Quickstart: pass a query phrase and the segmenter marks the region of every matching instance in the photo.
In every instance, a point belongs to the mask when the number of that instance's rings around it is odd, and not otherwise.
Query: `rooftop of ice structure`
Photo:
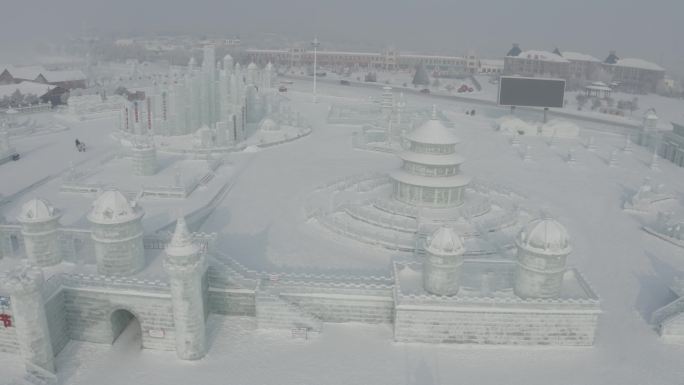
[[[88,215],[88,219],[92,222],[102,224],[113,224],[127,222],[140,218],[144,213],[142,208],[131,202],[118,190],[106,190],[95,200],[91,211]]]
[[[59,210],[55,209],[48,201],[42,199],[34,198],[22,205],[18,219],[23,222],[42,221],[51,219],[59,215]]]
[[[464,254],[465,248],[463,241],[453,228],[447,227],[439,227],[428,239],[428,245],[426,249],[429,253],[437,255],[453,255]]]
[[[437,118],[436,113],[433,113],[432,118],[424,123],[418,128],[407,134],[405,138],[410,141],[425,144],[433,144],[438,145],[455,144],[460,143],[460,139]]]
[[[520,232],[518,240],[518,244],[523,247],[542,253],[559,254],[569,253],[571,250],[570,237],[566,228],[556,220],[548,218],[536,219],[527,224]]]

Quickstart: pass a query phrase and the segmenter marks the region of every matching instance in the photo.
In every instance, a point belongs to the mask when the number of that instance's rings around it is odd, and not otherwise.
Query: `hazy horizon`
[[[392,45],[403,51],[438,52],[457,54],[473,49],[484,57],[501,57],[515,41],[524,49],[562,50],[584,52],[603,59],[610,50],[616,50],[621,57],[637,57],[658,63],[677,73],[684,64],[684,44],[679,37],[684,35],[684,1],[658,0],[647,2],[632,0],[605,0],[599,3],[587,0],[578,0],[571,2],[528,0],[513,2],[497,0],[484,3],[462,4],[448,1],[430,0],[420,2],[399,0],[366,2],[355,0],[340,2],[305,0],[288,1],[258,0],[247,3],[200,0],[189,2],[152,0],[141,3],[130,0],[108,1],[64,0],[59,2],[30,1],[12,4],[12,10],[0,17],[0,47],[7,53],[26,42],[55,41],[86,32],[106,36],[125,36],[167,34],[207,34],[225,36],[273,33],[296,40],[306,40],[317,34],[323,42],[338,46],[355,46],[355,42],[363,41],[365,47],[374,48]]]

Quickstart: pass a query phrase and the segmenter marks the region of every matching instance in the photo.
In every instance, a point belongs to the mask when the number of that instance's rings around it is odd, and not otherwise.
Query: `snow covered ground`
[[[523,193],[534,206],[544,207],[568,228],[575,248],[568,261],[580,270],[601,298],[602,311],[594,348],[516,348],[395,344],[390,325],[325,324],[322,334],[307,341],[257,330],[253,319],[211,316],[212,345],[206,359],[196,362],[180,362],[173,353],[134,350],[134,330],[121,337],[115,347],[71,341],[57,359],[60,381],[64,384],[314,384],[526,384],[678,384],[684,376],[684,347],[663,344],[648,321],[652,312],[672,299],[667,287],[676,275],[684,275],[682,249],[642,232],[640,218],[622,211],[622,202],[648,175],[656,184],[663,183],[682,200],[684,189],[684,170],[662,160],[660,173],[649,170],[650,153],[636,145],[632,154],[618,152],[618,167],[608,167],[610,153],[624,145],[624,135],[588,130],[583,122],[579,139],[558,140],[551,146],[544,137],[523,137],[520,147],[511,147],[508,137],[492,130],[492,115],[465,116],[463,104],[437,99],[438,107],[450,115],[462,140],[459,150],[467,159],[462,172],[507,186]],[[400,166],[394,155],[352,149],[351,140],[354,126],[326,125],[325,119],[330,103],[380,96],[377,90],[319,83],[320,104],[311,104],[310,82],[298,81],[287,91],[295,109],[301,110],[313,125],[313,133],[300,140],[236,157],[243,157],[231,191],[201,229],[218,233],[217,248],[251,268],[312,270],[341,269],[367,272],[388,270],[391,259],[400,255],[342,238],[305,222],[304,204],[309,193],[315,186],[338,178],[372,172],[385,172]],[[19,191],[21,202],[35,194],[21,189],[39,179],[59,174],[68,168],[68,162],[94,161],[106,155],[112,124],[102,121],[76,124],[69,133],[21,139],[14,143],[26,155],[21,162],[0,166],[0,193],[9,196]],[[17,357],[0,354],[0,378],[7,379],[21,374],[20,362]],[[428,95],[407,95],[407,104],[426,107],[436,101]],[[74,135],[97,150],[82,154],[73,149]],[[590,151],[582,145],[590,135],[595,137],[596,151]],[[575,149],[576,163],[569,166],[564,160],[570,148]],[[524,162],[520,149],[531,147],[531,162]]]

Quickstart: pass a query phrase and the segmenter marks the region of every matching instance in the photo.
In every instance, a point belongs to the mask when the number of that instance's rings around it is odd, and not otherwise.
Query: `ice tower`
[[[145,263],[143,243],[143,230],[141,222],[144,212],[135,202],[131,203],[119,190],[109,190],[102,193],[96,200],[91,211],[87,216],[92,225],[92,238],[94,242],[97,261],[98,273],[106,275],[129,275],[142,269]]]

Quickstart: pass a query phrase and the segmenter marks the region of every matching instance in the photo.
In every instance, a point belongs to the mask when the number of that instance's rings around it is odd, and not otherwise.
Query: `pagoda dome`
[[[38,222],[50,220],[58,216],[59,216],[59,211],[51,205],[48,201],[41,199],[33,199],[22,205],[18,220],[22,222]]]
[[[127,222],[141,218],[143,214],[142,208],[131,202],[118,190],[107,190],[98,197],[93,204],[92,209],[88,215],[88,218],[91,222],[101,224],[115,224]]]
[[[526,249],[530,251],[542,254],[557,255],[568,254],[572,251],[570,237],[566,228],[556,220],[548,218],[537,219],[532,221],[522,229],[518,237],[517,242],[518,246]]]
[[[431,254],[443,256],[452,256],[463,255],[465,251],[465,247],[462,238],[457,234],[453,228],[447,227],[441,227],[428,237],[426,251]]]
[[[405,139],[417,143],[437,145],[454,145],[460,143],[460,139],[438,119],[435,110],[431,119],[422,124],[420,127],[405,135]]]

